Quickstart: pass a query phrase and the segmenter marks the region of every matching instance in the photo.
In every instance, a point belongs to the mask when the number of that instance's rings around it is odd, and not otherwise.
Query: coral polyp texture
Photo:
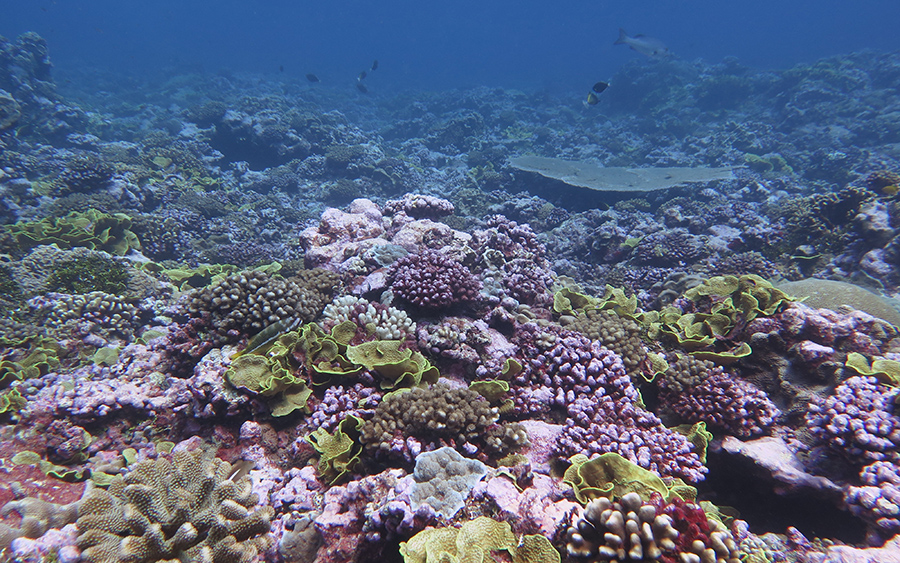
[[[107,490],[95,489],[83,499],[79,508],[77,545],[82,551],[83,560],[89,563],[151,562],[172,560],[221,563],[234,562],[248,563],[269,547],[271,540],[269,533],[274,512],[270,506],[259,506],[259,495],[253,491],[250,478],[228,463],[214,458],[210,459],[201,451],[185,452],[174,453],[172,462],[161,460],[140,462],[123,476],[114,479]]]
[[[676,561],[684,563],[739,563],[741,554],[733,537],[721,522],[708,517],[699,505],[683,502],[644,502],[639,494],[633,492],[625,495],[616,502],[604,497],[593,500],[586,505],[583,514],[567,532],[567,553],[573,560],[594,562],[657,561]]]
[[[465,266],[451,256],[432,250],[425,250],[421,252],[401,258],[393,264],[391,274],[391,288],[396,295],[404,301],[419,308],[432,311],[449,308],[454,305],[475,301],[482,284]]]
[[[108,73],[86,61],[57,82],[51,54],[65,38],[26,33],[0,45],[0,561],[77,563],[243,563],[504,562],[817,563],[900,560],[900,139],[900,54],[868,51],[760,71],[731,58],[713,63],[678,51],[644,61],[645,36],[623,34],[637,50],[583,105],[561,88],[483,86],[442,91],[404,90],[395,60],[348,74],[284,63],[284,72],[220,72]]]

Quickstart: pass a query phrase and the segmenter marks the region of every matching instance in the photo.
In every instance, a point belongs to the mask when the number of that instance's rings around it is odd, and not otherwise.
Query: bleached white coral
[[[415,333],[416,325],[403,310],[377,303],[371,303],[365,299],[347,295],[337,298],[323,310],[323,316],[334,324],[349,320],[372,331],[379,340],[404,340],[407,336]]]

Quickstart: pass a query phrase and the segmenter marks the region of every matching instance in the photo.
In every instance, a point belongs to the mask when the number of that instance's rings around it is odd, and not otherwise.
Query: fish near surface
[[[614,43],[614,45],[624,44],[637,52],[652,58],[662,58],[669,55],[668,49],[663,42],[658,39],[640,34],[633,36],[628,36],[625,30],[620,27],[618,39]]]

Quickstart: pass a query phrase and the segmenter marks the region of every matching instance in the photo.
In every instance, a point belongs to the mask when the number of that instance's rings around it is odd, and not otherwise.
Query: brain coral
[[[140,462],[128,473],[115,479],[108,490],[95,489],[82,501],[77,522],[78,534],[77,544],[86,563],[147,563],[161,561],[228,563],[248,563],[270,546],[269,532],[273,509],[268,506],[258,506],[258,495],[251,492],[250,478],[226,462],[215,458],[209,459],[199,449],[192,452],[177,451],[172,462],[162,459]]]

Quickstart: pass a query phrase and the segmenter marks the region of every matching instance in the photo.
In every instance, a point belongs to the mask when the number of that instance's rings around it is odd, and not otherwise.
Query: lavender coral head
[[[407,302],[423,309],[435,310],[448,307],[456,304],[475,301],[482,284],[466,267],[452,257],[434,250],[426,250],[420,253],[404,257],[398,260],[391,269],[390,277],[392,281],[391,287],[395,295]]]

